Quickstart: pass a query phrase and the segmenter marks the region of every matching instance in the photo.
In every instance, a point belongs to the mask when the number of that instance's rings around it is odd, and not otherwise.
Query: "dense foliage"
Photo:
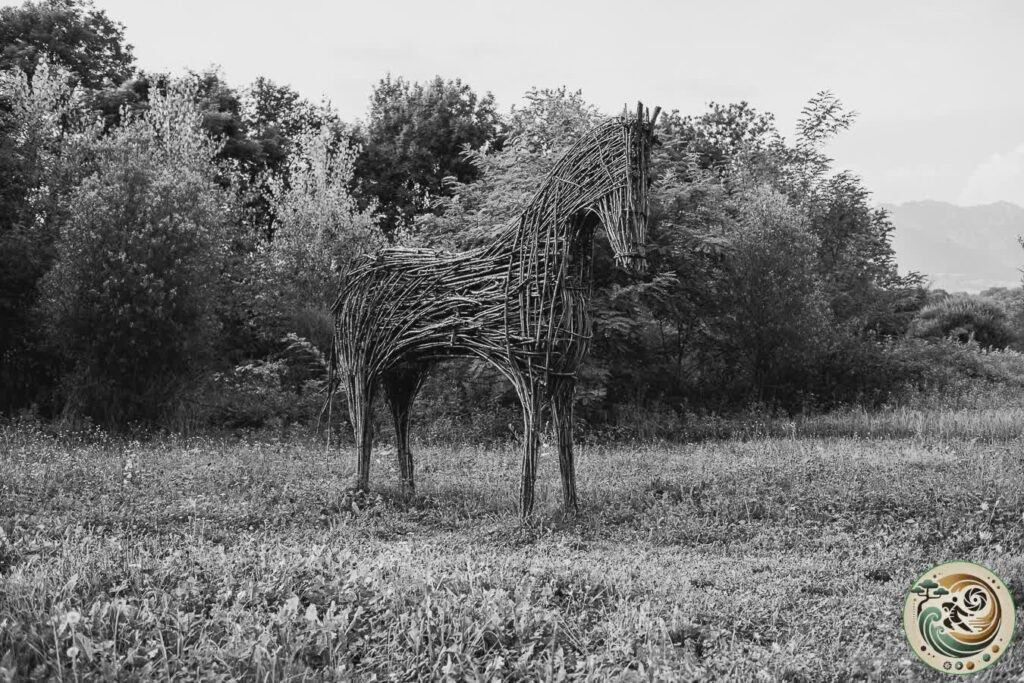
[[[365,143],[357,169],[364,191],[379,201],[384,228],[389,234],[426,209],[431,197],[446,194],[445,181],[449,176],[463,182],[477,177],[476,168],[461,155],[465,148],[475,149],[498,140],[500,124],[493,97],[489,93],[481,98],[462,80],[447,81],[438,77],[426,84],[414,83],[387,75],[373,90],[368,118],[363,133]]]
[[[559,155],[603,116],[576,91],[534,90],[506,114],[459,79],[416,83],[388,75],[374,88],[366,121],[348,125],[333,111],[265,78],[236,90],[214,69],[178,77],[137,71],[121,27],[86,2],[53,0],[0,11],[0,74],[0,378],[4,413],[33,407],[46,414],[86,415],[115,427],[132,420],[164,422],[187,404],[198,421],[261,424],[275,415],[311,420],[330,352],[330,305],[356,258],[388,241],[455,250],[484,243],[521,210]],[[642,413],[672,422],[684,415],[771,407],[792,411],[888,401],[946,377],[928,366],[940,357],[952,369],[970,367],[946,338],[967,342],[963,353],[1021,343],[1024,300],[1016,290],[992,293],[983,300],[928,295],[917,276],[898,274],[890,241],[894,227],[857,177],[835,168],[823,145],[856,119],[825,91],[807,102],[792,140],[781,135],[772,116],[745,104],[712,104],[701,114],[670,113],[658,124],[649,237],[650,273],[637,280],[614,268],[606,240],[596,243],[593,354],[580,380],[580,418],[597,430],[628,423]],[[469,424],[478,432],[500,433],[515,419],[514,396],[494,372],[478,362],[462,361],[442,366],[428,382],[423,407],[434,424]]]
[[[7,7],[0,9],[0,69],[7,70],[19,68],[31,75],[41,57],[48,56],[58,61],[70,70],[76,82],[87,88],[94,89],[119,84],[128,78],[133,70],[132,47],[124,42],[124,26],[110,19],[103,10],[96,9],[89,0],[41,0],[37,2],[27,2],[19,7]]]
[[[279,177],[270,179],[268,197],[277,221],[277,228],[268,249],[269,261],[269,281],[276,295],[275,310],[288,315],[288,323],[307,338],[314,339],[325,349],[330,345],[331,331],[330,309],[343,283],[343,274],[352,268],[358,256],[383,245],[374,211],[375,205],[362,210],[349,190],[359,149],[345,143],[337,144],[329,128],[303,130],[296,134],[288,166],[287,182]]]
[[[157,421],[209,363],[217,331],[216,309],[229,219],[222,190],[215,184],[214,143],[201,129],[190,89],[176,86],[167,96],[155,95],[145,116],[127,121],[110,134],[75,141],[87,167],[74,170],[83,176],[59,202],[66,207],[60,220],[55,262],[43,279],[42,313],[49,339],[64,366],[59,395],[65,408],[113,425],[136,420]]]
[[[990,299],[960,295],[947,297],[924,307],[915,318],[911,331],[915,336],[927,339],[937,339],[950,338],[961,343],[972,341],[985,348],[1006,348],[1015,340],[1006,311],[1001,305]]]
[[[72,158],[64,143],[68,129],[75,124],[83,99],[82,89],[71,85],[72,78],[69,71],[43,57],[30,75],[19,69],[0,72],[0,253],[0,382],[5,390],[0,393],[0,410],[9,411],[44,400],[54,378],[51,355],[46,352],[47,341],[41,331],[35,309],[39,299],[39,283],[54,261],[57,228],[55,219],[58,214],[46,188],[58,189],[65,184],[64,171],[70,164],[62,162],[62,157]]]

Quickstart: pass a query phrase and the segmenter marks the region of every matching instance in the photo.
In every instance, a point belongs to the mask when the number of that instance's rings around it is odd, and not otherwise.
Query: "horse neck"
[[[599,151],[593,150],[583,159],[575,159],[570,152],[545,180],[535,197],[508,234],[513,260],[522,262],[534,255],[542,257],[550,267],[556,267],[563,257],[570,253],[591,252],[596,218],[595,210],[601,201],[617,190],[619,183],[609,170],[604,167],[596,168],[593,162],[601,160]],[[580,161],[591,161],[590,165],[579,165]]]

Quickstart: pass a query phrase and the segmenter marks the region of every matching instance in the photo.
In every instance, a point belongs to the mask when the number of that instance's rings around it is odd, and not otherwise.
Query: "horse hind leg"
[[[520,514],[524,519],[532,515],[535,497],[535,486],[538,464],[543,403],[541,390],[533,379],[525,376],[517,384],[516,389],[522,405],[524,428],[520,496]]]
[[[578,510],[578,503],[573,446],[573,407],[575,384],[570,380],[560,380],[554,383],[551,399],[551,411],[553,424],[557,433],[559,463],[562,485],[564,514],[573,516]]]
[[[413,459],[409,444],[409,426],[412,406],[426,373],[426,366],[418,363],[395,368],[385,373],[382,379],[385,395],[393,417],[396,437],[396,452],[399,466],[400,488],[403,495],[415,494]]]

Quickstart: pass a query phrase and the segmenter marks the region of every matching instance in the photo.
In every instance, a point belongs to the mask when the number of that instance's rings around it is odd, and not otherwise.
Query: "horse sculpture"
[[[658,107],[652,116],[640,104],[635,115],[611,118],[584,135],[555,165],[522,215],[508,224],[491,245],[452,255],[427,249],[384,248],[352,273],[333,307],[335,358],[347,390],[350,417],[356,437],[358,463],[355,488],[368,488],[371,447],[371,407],[378,385],[382,387],[394,420],[402,492],[414,491],[413,459],[408,445],[410,408],[429,366],[438,360],[456,356],[481,358],[496,367],[512,384],[522,404],[524,434],[519,511],[524,517],[532,513],[543,407],[549,404],[557,433],[564,508],[573,514],[578,508],[571,427],[576,375],[588,349],[592,329],[588,306],[592,288],[592,253],[595,228],[604,225],[618,266],[642,271],[645,263],[650,155]]]

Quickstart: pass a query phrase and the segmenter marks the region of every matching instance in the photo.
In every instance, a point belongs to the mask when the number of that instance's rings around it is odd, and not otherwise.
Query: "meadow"
[[[354,467],[349,450],[327,452],[322,441],[291,434],[151,438],[140,443],[95,431],[62,433],[33,422],[7,422],[0,436],[0,679],[253,680],[782,680],[786,681],[939,680],[907,647],[900,623],[905,593],[916,576],[938,562],[961,558],[985,564],[1004,578],[1020,606],[1024,601],[1024,421],[1002,411],[892,411],[756,424],[729,436],[682,443],[580,444],[578,466],[583,509],[576,519],[562,518],[556,458],[547,448],[538,480],[538,515],[522,524],[515,511],[518,459],[514,444],[418,445],[418,493],[408,500],[398,495],[393,451],[384,442],[374,454],[371,495],[352,495],[343,488]],[[977,680],[1019,680],[1024,671],[1024,653],[1018,645]]]

